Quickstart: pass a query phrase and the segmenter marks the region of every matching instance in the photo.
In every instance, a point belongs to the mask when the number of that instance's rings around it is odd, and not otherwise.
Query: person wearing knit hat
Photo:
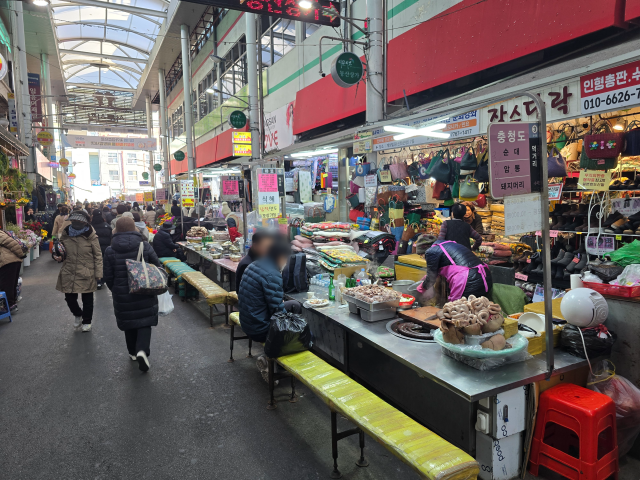
[[[174,225],[170,222],[165,222],[157,231],[152,241],[154,250],[160,258],[169,257],[177,258],[182,261],[186,261],[186,257],[182,251],[181,247],[173,241],[170,233]]]
[[[148,242],[143,242],[142,236],[136,227],[133,219],[125,215],[116,221],[116,232],[113,237],[111,245],[105,250],[104,273],[104,281],[111,292],[115,316],[118,328],[125,333],[126,346],[131,360],[138,362],[139,369],[144,372],[148,371],[150,367],[149,359],[150,353],[151,327],[158,326],[158,302],[157,295],[130,294],[127,260],[137,260],[142,243],[142,257],[147,264],[163,269],[154,250]]]
[[[230,208],[228,207],[228,203],[226,202],[222,202],[221,207],[221,212],[224,216],[225,217],[232,212]]]
[[[433,235],[424,234],[419,236],[415,244],[416,246],[416,253],[421,256],[425,254],[426,250],[428,250],[436,240],[436,237]]]

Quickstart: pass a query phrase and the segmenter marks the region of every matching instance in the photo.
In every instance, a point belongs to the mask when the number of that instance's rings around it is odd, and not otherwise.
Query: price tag
[[[529,257],[526,261],[526,263],[531,263],[531,259]]]
[[[556,238],[558,234],[558,231],[556,230],[550,230],[549,234],[551,238]]]
[[[515,273],[515,278],[521,280],[526,281],[528,280],[528,276],[524,274],[520,273]]]
[[[536,231],[535,234],[536,236],[540,236],[542,235],[541,232],[542,231]]]
[[[365,176],[365,188],[369,187],[370,188],[377,187],[377,176],[375,175],[369,175]]]
[[[577,235],[582,235],[583,232],[576,232]]]
[[[278,217],[278,224],[282,225],[286,225],[288,224],[288,220],[289,219],[280,217],[279,219]]]
[[[615,238],[617,240],[622,240],[622,236],[620,235],[616,235]]]
[[[572,262],[577,264],[578,262],[579,264],[580,259],[578,258],[574,258],[572,261]]]
[[[259,212],[260,216],[264,219],[276,218],[279,214],[279,204],[260,204],[259,207]]]

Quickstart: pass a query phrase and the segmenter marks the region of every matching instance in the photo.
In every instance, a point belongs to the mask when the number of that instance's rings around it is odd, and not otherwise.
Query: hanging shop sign
[[[60,166],[61,165],[57,162],[49,162],[49,164],[48,164],[50,168],[59,168]]]
[[[180,0],[229,9],[236,10],[292,20],[314,24],[331,26],[336,27],[340,26],[340,20],[339,16],[340,8],[340,2],[328,0],[314,0],[312,7],[308,9],[299,7],[297,0],[279,0],[275,1],[267,0]]]
[[[232,127],[237,129],[245,127],[247,122],[247,118],[243,111],[235,110],[230,113],[228,118],[228,122]]]
[[[295,102],[289,102],[289,103],[264,116],[264,128],[265,132],[264,141],[264,149],[265,153],[286,148],[294,143],[293,124],[294,108]]]
[[[234,143],[233,146],[233,156],[244,156],[251,157],[252,155],[252,148],[251,144],[238,144]]]
[[[161,164],[157,163],[153,165],[153,167],[155,171],[160,172],[162,169],[163,168]]]
[[[0,53],[0,80],[4,79],[8,71],[8,63],[4,57]]]
[[[252,136],[251,132],[238,132],[234,131],[233,133],[232,131],[232,143],[237,144],[251,144],[252,140]]]
[[[262,218],[276,218],[279,214],[279,198],[285,195],[284,176],[284,169],[258,169],[257,173],[258,197],[259,213]]]
[[[221,176],[221,185],[220,200],[225,201],[230,201],[239,200],[244,197],[244,184],[243,177],[239,176]]]
[[[180,180],[179,186],[179,190],[183,207],[193,207],[195,204],[194,188],[194,184],[193,180]]]
[[[144,198],[144,194],[142,193],[136,193],[135,196],[135,201],[138,202],[143,202]]]
[[[561,183],[557,184],[549,184],[548,186],[549,200],[552,201],[556,201],[560,200],[562,192],[563,185],[564,184]]]
[[[155,194],[155,196],[156,200],[161,201],[166,201],[167,197],[166,193],[166,189],[156,189]]]
[[[578,182],[578,188],[584,190],[608,191],[611,180],[612,173],[610,172],[589,170],[581,170]]]
[[[501,199],[511,195],[518,195],[539,192],[541,188],[540,147],[539,123],[535,122],[515,123],[494,123],[489,125],[488,133],[489,157],[490,190],[491,196],[495,199]]]
[[[30,109],[32,118],[31,119],[32,122],[40,123],[43,121],[42,114],[42,109],[40,75],[33,73],[28,73],[28,86],[30,98]]]
[[[73,173],[69,173],[67,177],[70,179],[75,179],[76,177],[77,176]]]
[[[185,154],[183,151],[180,150],[173,153],[175,161],[183,161],[185,158]]]
[[[337,85],[344,88],[348,88],[353,86],[360,82],[363,76],[364,70],[362,62],[358,56],[351,52],[342,52],[333,60],[331,67],[331,74],[334,81]]]
[[[54,142],[53,136],[50,132],[46,131],[43,130],[38,133],[36,137],[38,142],[43,146],[50,145]]]
[[[18,123],[16,106],[15,97],[15,93],[8,93],[8,106],[9,114],[10,128],[10,132],[14,133],[17,132]]]
[[[589,115],[595,113],[640,104],[640,60],[630,63],[580,77],[580,101],[581,113]]]
[[[373,151],[373,139],[370,138],[365,140],[360,140],[353,143],[353,153],[354,155],[370,153]]]
[[[151,202],[155,199],[153,197],[153,192],[149,191],[150,192],[144,192],[144,201],[147,202]]]
[[[69,160],[65,158],[61,158],[59,162],[60,166],[64,167],[68,167],[69,163]]]
[[[62,141],[63,145],[68,148],[84,148],[114,150],[139,150],[148,151],[157,149],[157,142],[156,138],[149,137],[135,138],[124,137],[71,135],[62,134]]]
[[[279,215],[279,203],[273,204],[260,204],[258,210],[260,216],[264,219],[277,218]]]
[[[147,180],[149,177],[149,173],[147,172],[143,172],[142,174],[142,178],[145,180]]]
[[[542,229],[541,204],[541,197],[539,193],[530,193],[528,194],[506,196],[504,199],[504,216],[505,236],[525,233],[540,230]]]
[[[140,180],[139,182],[139,186],[146,186],[150,185],[150,181],[148,180]]]

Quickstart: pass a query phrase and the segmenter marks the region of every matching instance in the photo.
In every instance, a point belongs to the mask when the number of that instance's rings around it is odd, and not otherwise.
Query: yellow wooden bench
[[[213,328],[213,317],[218,316],[225,315],[225,326],[229,326],[229,306],[237,304],[238,298],[236,292],[228,292],[204,275],[202,272],[193,272],[186,272],[182,274],[182,279],[187,282],[196,289],[205,299],[209,307],[211,325]],[[219,304],[225,304],[225,312],[213,314],[213,306]]]
[[[228,363],[234,362],[233,354],[234,344],[235,340],[240,340],[249,339],[249,350],[248,354],[245,358],[253,358],[251,351],[252,345],[252,340],[247,335],[241,336],[234,336],[235,326],[241,327],[240,316],[239,312],[233,312],[229,314],[230,330],[230,360],[229,358]]]
[[[471,456],[454,446],[379,398],[337,369],[331,366],[309,351],[306,351],[278,358],[277,361],[286,371],[306,385],[328,405],[331,411],[332,451],[334,462],[331,478],[341,478],[337,463],[338,451],[338,440],[357,433],[360,435],[361,456],[357,464],[364,467],[368,464],[364,458],[364,433],[369,434],[397,457],[413,468],[423,478],[431,480],[476,480],[479,472],[479,465]],[[343,432],[337,432],[337,413],[349,419],[357,428]],[[275,404],[273,397],[274,360],[270,360],[269,365],[271,403]]]

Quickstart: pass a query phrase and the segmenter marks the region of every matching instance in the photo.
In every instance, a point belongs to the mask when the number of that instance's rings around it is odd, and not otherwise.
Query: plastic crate
[[[640,286],[628,286],[612,285],[603,283],[589,282],[583,282],[583,284],[586,288],[590,288],[604,295],[608,295],[626,298],[636,297],[640,297]]]

